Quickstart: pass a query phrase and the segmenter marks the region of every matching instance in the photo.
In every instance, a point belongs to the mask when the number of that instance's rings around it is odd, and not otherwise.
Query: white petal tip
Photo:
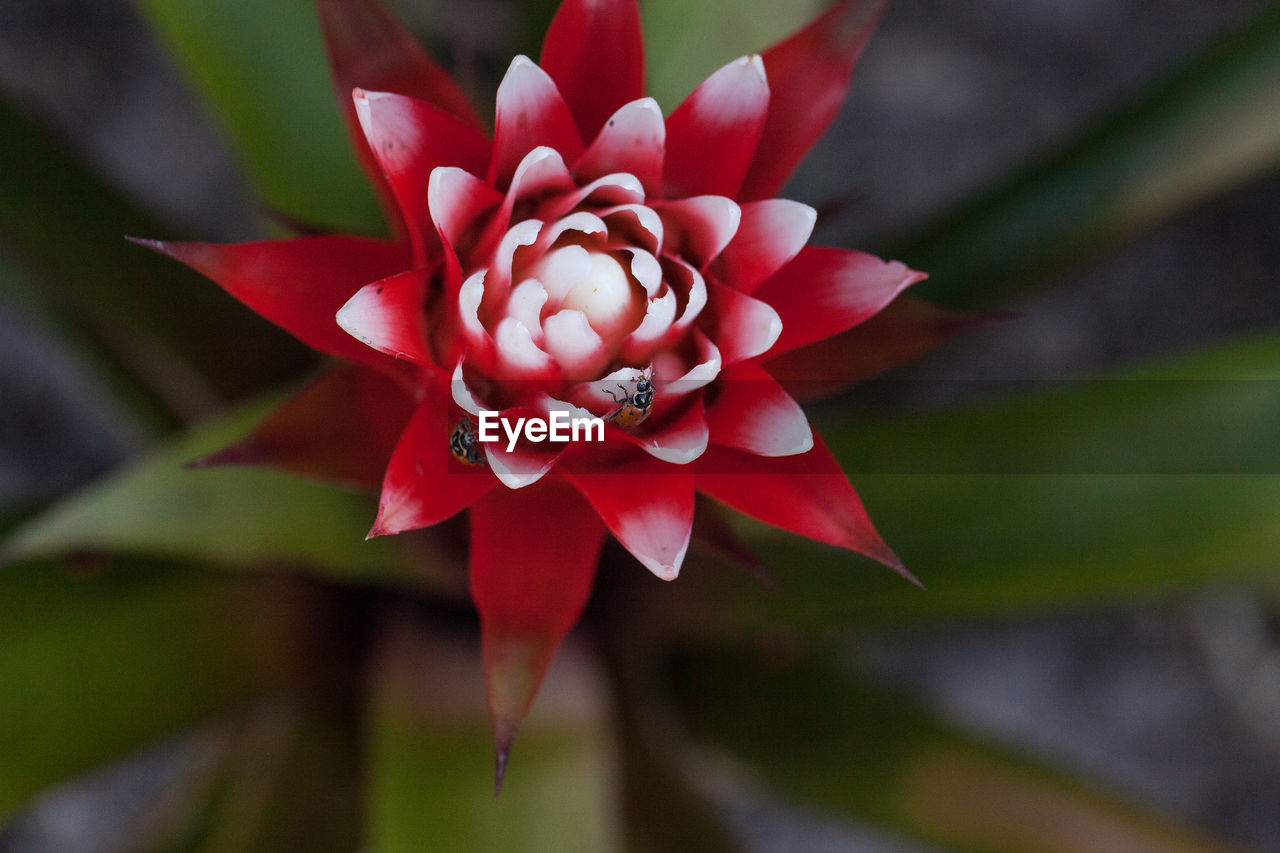
[[[643,448],[653,457],[670,464],[685,465],[696,461],[705,451],[705,446],[690,449],[665,447],[650,443],[646,443]]]
[[[749,69],[757,75],[763,81],[767,81],[765,66],[762,58],[760,54],[744,55],[727,65],[725,69],[744,70]]]
[[[368,319],[369,312],[367,302],[362,296],[363,291],[358,291],[335,313],[335,321],[339,327],[353,337],[365,343],[369,343],[369,337],[361,331],[362,321]]]
[[[666,581],[673,581],[678,577],[679,571],[679,567],[671,566],[663,566],[652,565],[647,566],[654,575],[660,579]]]
[[[812,450],[814,443],[811,430],[806,432],[802,439],[798,440],[793,445],[773,447],[767,451],[755,450],[750,451],[766,457],[786,457],[804,454]]]
[[[516,490],[532,485],[540,479],[542,475],[516,474],[509,472],[504,472],[500,473],[495,470],[495,474],[501,483],[509,489]]]
[[[633,109],[651,112],[659,116],[662,115],[661,107],[653,97],[645,97],[632,102],[628,106]]]

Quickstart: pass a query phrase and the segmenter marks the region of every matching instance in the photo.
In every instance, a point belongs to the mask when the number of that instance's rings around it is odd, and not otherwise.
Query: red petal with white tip
[[[460,360],[456,365],[451,377],[450,384],[451,395],[455,404],[465,411],[473,415],[478,415],[482,407],[477,400],[464,375],[463,365]]]
[[[832,393],[849,384],[870,378],[916,357],[952,336],[994,322],[1010,319],[1011,315],[997,312],[959,312],[943,309],[903,294],[864,323],[837,335],[784,353],[779,357],[766,360],[763,366],[797,399],[806,400]]]
[[[613,206],[643,202],[645,198],[645,188],[635,176],[624,172],[613,172],[594,180],[570,193],[554,200],[550,203],[537,209],[538,215],[550,220],[561,217],[585,202]]]
[[[433,361],[426,335],[425,308],[428,279],[425,269],[413,269],[365,286],[360,290],[337,312],[336,321],[345,331],[366,345],[396,358],[403,358],[427,366]]]
[[[460,168],[452,167],[440,167],[432,171],[428,181],[427,200],[430,214],[440,236],[447,246],[456,249],[474,222],[486,211],[502,203],[504,197],[481,180]]]
[[[751,163],[770,103],[770,92],[760,56],[741,58],[720,69],[698,87],[668,118],[664,179],[666,195],[673,198],[706,194],[736,197]]]
[[[699,491],[743,513],[767,523],[815,540],[845,548],[877,560],[900,572],[904,572],[901,562],[875,530],[857,494],[825,444],[815,435],[815,446],[807,453],[796,456],[769,458],[721,447],[712,446],[697,464],[696,484]]]
[[[853,67],[886,5],[886,0],[843,0],[808,26],[762,54],[772,93],[766,122],[756,150],[754,161],[737,197],[745,201],[772,197],[780,189],[796,166],[825,130],[837,113],[845,97]]]
[[[741,221],[733,238],[719,255],[712,268],[719,280],[745,293],[750,293],[797,255],[807,243],[816,222],[816,211],[807,205],[784,199],[770,199],[741,205]]]
[[[709,440],[709,429],[705,410],[701,398],[694,398],[679,414],[659,425],[644,424],[635,430],[622,432],[626,437],[654,458],[670,464],[686,465],[698,459],[707,449]],[[668,396],[660,392],[656,399],[650,419],[656,421],[663,419],[664,409],[673,408],[670,404],[679,398]]]
[[[712,442],[767,457],[791,456],[808,452],[813,446],[813,435],[805,414],[793,398],[763,369],[752,361],[732,366],[724,372],[717,386],[718,394],[709,408],[707,417]]]
[[[375,0],[316,0],[340,102],[346,106],[353,88],[395,92],[428,102],[477,129],[482,127],[468,98],[452,79],[425,53],[411,34]]]
[[[663,285],[663,272],[660,264],[653,254],[634,247],[626,247],[620,250],[632,257],[629,266],[629,273],[645,291],[647,297],[652,298],[657,295]]]
[[[695,349],[693,356],[694,364],[688,365],[671,352],[659,353],[654,362],[654,372],[660,390],[654,407],[661,407],[668,401],[693,392],[708,385],[718,377],[722,368],[722,357],[716,345],[700,331],[695,329],[692,336]],[[678,378],[668,380],[671,375]]]
[[[665,151],[666,127],[660,107],[652,98],[643,98],[628,103],[611,116],[574,166],[574,175],[580,180],[589,181],[611,173],[622,172],[631,174],[640,180],[647,194],[654,196],[660,195]]]
[[[557,646],[576,623],[590,595],[605,531],[595,511],[574,489],[558,477],[521,491],[498,489],[481,498],[471,509],[470,590],[480,615],[484,661],[490,705],[501,769],[517,728],[530,706]]]
[[[592,505],[618,541],[660,579],[672,580],[677,577],[689,545],[694,515],[694,477],[689,471],[676,468],[652,458],[638,457],[633,461],[613,466],[606,472],[576,472],[564,474]]]
[[[727,247],[739,229],[742,211],[735,202],[723,196],[707,195],[654,204],[662,218],[665,228],[664,251],[684,259],[701,271]]]
[[[767,303],[711,280],[708,304],[702,315],[700,326],[717,345],[725,366],[758,356],[770,350],[785,330],[783,322],[776,311]]]
[[[541,221],[527,219],[518,223],[503,234],[497,245],[484,276],[483,312],[485,317],[491,317],[498,307],[503,305],[509,294],[512,284],[513,264],[516,251],[522,247],[535,245],[545,225]]]
[[[392,534],[434,525],[460,512],[499,483],[484,466],[471,467],[455,459],[450,449],[450,436],[461,415],[451,406],[443,380],[433,372],[423,383],[423,398],[395,448],[383,480],[379,512],[369,536]]]
[[[546,422],[548,414],[545,408],[528,405],[506,408],[493,417],[492,431],[497,440],[483,442],[491,469],[496,477],[509,489],[523,489],[539,481],[551,470],[566,448],[567,444],[546,440],[533,441],[525,434],[523,420],[534,417]],[[481,413],[479,424],[481,439],[485,438],[485,414]],[[512,445],[508,428],[516,433],[516,442]]]
[[[591,139],[616,109],[644,95],[644,50],[639,15],[635,0],[566,0],[560,7],[546,34],[540,59],[542,66],[556,83],[575,118],[583,139]]]
[[[202,273],[263,317],[285,329],[310,347],[332,355],[384,368],[388,364],[386,357],[349,336],[336,322],[335,315],[357,290],[369,283],[383,279],[412,265],[407,245],[345,236],[321,236],[293,240],[271,241],[223,245],[200,243],[135,240],[140,244],[162,252]]]
[[[610,239],[619,241],[618,245],[638,245],[653,254],[657,254],[663,243],[664,229],[660,216],[650,207],[638,204],[627,204],[600,210],[599,214],[607,224]]]
[[[513,175],[504,203],[503,219],[508,220],[515,203],[549,191],[571,191],[576,188],[561,152],[550,146],[540,145],[527,152],[520,161]]]
[[[622,350],[622,360],[629,363],[639,363],[647,361],[659,342],[666,335],[674,320],[677,308],[677,301],[674,293],[669,288],[648,302],[645,315],[638,327],[628,335]]]
[[[400,95],[357,89],[353,94],[356,112],[367,141],[383,171],[407,223],[421,266],[438,245],[436,230],[428,209],[428,192],[431,173],[438,166],[454,166],[479,175],[486,169],[491,155],[491,143],[483,134],[444,111],[424,101]]]
[[[807,247],[757,290],[753,296],[772,305],[782,320],[782,331],[772,352],[776,355],[844,331],[870,318],[892,301],[903,289],[925,278],[925,274],[911,270],[900,262],[886,262],[872,255],[856,251],[821,247]]]
[[[547,252],[556,241],[567,232],[576,231],[584,235],[593,234],[604,236],[608,234],[608,228],[603,220],[593,213],[586,211],[577,211],[544,226],[535,245],[534,254],[541,254]]]
[[[669,287],[673,288],[683,299],[684,305],[679,317],[672,325],[669,340],[674,343],[675,339],[693,324],[706,306],[708,297],[707,284],[700,272],[682,259],[667,256],[662,259],[663,267]]]
[[[468,361],[475,362],[484,370],[489,370],[497,361],[496,344],[479,319],[479,309],[484,297],[486,272],[482,270],[470,276],[459,288],[457,300],[457,320],[461,335]]]
[[[414,399],[404,384],[381,372],[349,364],[337,364],[284,403],[246,437],[228,448],[195,462],[195,468],[228,465],[267,465],[305,476],[371,489],[379,487],[398,439],[414,411]]]
[[[428,57],[411,34],[376,0],[316,0],[327,49],[337,100],[344,114],[355,151],[393,216],[395,212],[391,194],[371,149],[365,141],[351,97],[355,88],[394,92],[428,102],[479,131],[482,126],[465,94],[442,69]]]
[[[575,160],[583,151],[581,138],[569,110],[551,78],[527,57],[519,56],[514,59],[498,89],[495,125],[494,156],[489,177],[490,183],[500,188],[506,187],[524,156],[536,147],[547,146],[569,161]]]
[[[520,161],[512,175],[500,209],[491,216],[483,234],[477,241],[477,245],[473,254],[477,257],[485,257],[503,240],[509,227],[518,228],[532,220],[525,218],[511,227],[512,214],[518,202],[548,192],[565,192],[575,190],[572,178],[559,152],[547,146],[539,146],[529,151]]]

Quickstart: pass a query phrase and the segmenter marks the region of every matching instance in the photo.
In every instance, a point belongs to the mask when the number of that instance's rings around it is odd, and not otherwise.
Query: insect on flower
[[[656,375],[650,371],[637,371],[635,376],[625,385],[620,383],[616,386],[622,391],[622,399],[617,398],[611,388],[605,391],[616,403],[620,403],[619,408],[606,417],[608,421],[624,429],[629,429],[638,425],[645,419],[651,410],[656,392],[655,384]]]
[[[476,427],[469,417],[463,415],[455,425],[449,437],[449,447],[454,457],[464,464],[471,466],[483,466],[486,462],[485,453],[479,442]]]
[[[396,240],[329,235],[239,244],[148,243],[194,268],[309,345],[342,360],[262,427],[284,440],[246,441],[236,455],[314,476],[359,475],[381,494],[371,536],[431,526],[466,510],[470,515],[470,590],[480,614],[485,665],[500,766],[557,645],[578,620],[590,594],[603,541],[609,533],[659,579],[674,580],[689,548],[697,492],[779,528],[866,555],[910,576],[874,529],[855,491],[775,370],[806,364],[804,378],[831,383],[860,350],[855,336],[815,353],[817,342],[853,331],[925,275],[862,252],[807,246],[817,216],[812,207],[773,196],[832,120],[884,0],[840,0],[815,22],[761,54],[743,57],[715,72],[667,115],[645,92],[642,36],[636,0],[564,0],[548,31],[539,62],[517,56],[498,89],[492,139],[462,91],[373,0],[316,0],[353,143],[382,197]],[[599,443],[477,443],[473,423],[483,410],[513,421],[566,411],[611,420],[617,426]],[[350,435],[368,436],[366,458],[351,458]],[[325,449],[305,459],[296,448]]]

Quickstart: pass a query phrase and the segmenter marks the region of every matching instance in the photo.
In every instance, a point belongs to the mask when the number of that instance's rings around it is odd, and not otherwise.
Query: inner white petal
[[[548,298],[548,294],[542,284],[537,279],[526,279],[513,288],[509,296],[506,313],[529,329],[535,343],[540,343],[541,311]]]
[[[644,303],[626,272],[616,259],[606,253],[596,252],[590,254],[591,267],[587,275],[572,285],[560,306],[582,311],[590,324],[605,340],[621,342],[621,338],[638,324],[644,308]]]
[[[548,317],[544,323],[544,348],[556,359],[568,379],[585,379],[599,372],[605,365],[610,357],[610,353],[599,335],[594,331],[581,311],[570,309],[565,309]]]
[[[494,336],[503,365],[518,377],[526,374],[541,373],[554,368],[551,357],[533,342],[529,329],[521,322],[511,317],[506,317],[499,323]]]
[[[648,252],[638,249],[629,249],[632,259],[630,267],[631,273],[651,297],[657,293],[662,281],[662,271],[661,266],[655,257]]]
[[[570,245],[548,252],[527,270],[526,275],[540,280],[548,295],[548,303],[553,311],[558,309],[574,284],[586,278],[591,272],[592,264],[589,252],[581,246]]]

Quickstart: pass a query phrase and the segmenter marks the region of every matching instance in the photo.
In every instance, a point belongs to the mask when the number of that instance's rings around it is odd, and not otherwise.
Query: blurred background
[[[601,678],[601,655],[585,640],[563,652],[536,708],[550,721],[593,726],[591,804],[617,793],[626,804],[567,837],[587,847],[664,849],[672,839],[631,828],[652,809],[679,830],[686,822],[653,791],[666,785],[704,810],[687,835],[742,850],[1280,850],[1280,474],[1274,382],[1280,375],[1280,7],[1263,1],[975,0],[960,5],[894,0],[857,69],[849,102],[785,192],[823,212],[814,242],[882,251],[934,274],[918,295],[954,310],[1011,314],[963,332],[908,367],[814,409],[883,533],[931,591],[904,590],[871,567],[748,528],[780,586],[769,593],[704,549],[671,588],[634,590],[643,578],[607,581],[592,606],[597,627],[616,598],[635,593],[645,616],[709,608],[712,640],[663,640],[662,707],[626,678]],[[4,98],[0,217],[0,531],[20,530],[108,472],[132,470],[160,440],[303,377],[316,362],[209,288],[207,310],[179,290],[116,298],[155,268],[115,234],[225,241],[282,232],[277,212],[305,220],[314,198],[289,198],[271,184],[237,120],[276,140],[289,136],[219,90],[211,54],[248,73],[274,67],[252,53],[273,37],[245,32],[234,2],[217,28],[183,26],[193,4],[151,0],[0,0],[0,93]],[[236,694],[276,696],[233,723],[209,721],[225,696],[145,729],[113,724],[79,759],[34,750],[31,768],[0,784],[0,851],[254,847],[226,826],[269,795],[226,794],[263,776],[254,756],[371,715],[326,677],[321,724],[286,700],[266,673]],[[143,577],[102,593],[120,610],[119,653],[134,660],[134,608],[158,607],[154,586],[175,558],[200,589],[251,549],[171,545],[185,534],[127,519],[118,538],[87,510],[37,530],[37,557],[6,568],[0,699],[0,744],[56,741],[48,726],[93,729],[150,694],[103,709],[93,699],[134,683],[111,675],[94,695],[54,685],[28,706],[18,694],[62,661],[90,667],[101,636],[79,617],[103,606],[62,597],[80,578]],[[332,668],[406,687],[418,674],[479,670],[464,606],[424,604],[386,569],[348,571],[340,553],[315,582],[298,548],[255,589],[192,599],[190,611],[250,625],[253,608],[309,602],[293,638],[307,650],[339,644]],[[819,5],[709,3],[697,10],[643,1],[654,89],[668,111],[696,80],[742,51],[772,42]],[[553,3],[400,1],[390,5],[487,108],[510,55],[535,49]],[[398,772],[427,786],[453,764],[419,752],[421,769],[385,770],[394,724],[357,739],[315,737],[380,781],[359,795],[365,844],[414,850],[416,836],[395,816],[435,788],[393,796]],[[758,711],[774,728],[751,730],[751,698],[786,690],[815,653],[844,686],[814,696],[835,722]],[[699,749],[661,772],[634,754],[653,713]],[[201,343],[213,369],[165,357],[164,341],[202,326],[245,334]],[[542,828],[523,840],[555,849],[555,804],[513,793],[509,809]],[[948,740],[964,746],[919,775],[923,746]],[[482,736],[451,761],[490,771]],[[183,815],[212,788],[221,792],[195,831]],[[194,676],[177,657],[160,666],[181,692]],[[283,30],[311,10],[281,1]],[[169,632],[185,631],[181,608],[157,617]],[[1122,376],[1115,388],[1071,381]],[[260,649],[256,627],[235,642]],[[775,733],[782,758],[759,745]],[[131,323],[156,334],[131,341]]]

